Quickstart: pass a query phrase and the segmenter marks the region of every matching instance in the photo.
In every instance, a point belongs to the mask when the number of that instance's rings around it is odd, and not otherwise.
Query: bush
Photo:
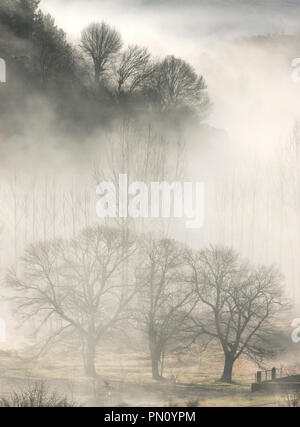
[[[288,407],[300,407],[300,391],[296,390],[296,391],[289,393],[286,394],[286,399],[285,399],[287,408]]]
[[[60,396],[57,392],[50,392],[45,383],[43,382],[37,382],[30,385],[25,389],[21,390],[17,392],[15,391],[11,394],[9,398],[4,397],[0,398],[0,406],[3,407],[72,407],[76,406],[74,402],[71,402],[65,397]]]

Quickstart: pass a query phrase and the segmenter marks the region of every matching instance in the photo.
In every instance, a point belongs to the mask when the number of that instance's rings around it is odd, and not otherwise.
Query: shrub
[[[73,402],[69,401],[66,397],[61,396],[56,392],[50,392],[48,388],[44,382],[36,382],[28,386],[28,387],[21,390],[12,392],[9,398],[4,397],[0,398],[0,406],[3,407],[73,407],[77,405]]]

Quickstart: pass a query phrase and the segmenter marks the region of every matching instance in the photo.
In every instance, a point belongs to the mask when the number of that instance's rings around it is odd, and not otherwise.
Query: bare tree
[[[178,342],[180,331],[184,324],[185,319],[188,317],[188,309],[190,302],[191,293],[187,289],[182,287],[182,283],[178,279],[178,273],[180,268],[182,268],[182,250],[179,244],[172,240],[168,239],[163,239],[158,241],[152,240],[145,245],[143,253],[143,260],[138,271],[139,293],[139,325],[147,337],[152,365],[152,377],[157,380],[161,378],[163,361],[165,353],[170,345]],[[161,370],[158,369],[161,364]]]
[[[105,22],[99,23],[92,23],[82,31],[81,40],[81,46],[84,52],[92,59],[94,67],[94,74],[95,82],[99,83],[102,74],[106,71],[108,63],[114,55],[118,53],[122,46],[122,42],[120,33]]]
[[[135,91],[143,88],[150,84],[155,68],[154,64],[150,61],[150,54],[146,48],[142,48],[136,45],[132,46],[129,46],[122,54],[116,69],[117,91],[117,95],[125,94],[131,94]]]
[[[82,343],[86,376],[96,376],[95,359],[97,347],[102,337],[123,320],[127,307],[135,292],[134,281],[125,283],[120,280],[120,271],[125,260],[133,257],[136,252],[136,247],[133,239],[129,238],[125,242],[121,232],[115,229],[106,227],[95,227],[86,229],[77,237],[70,241],[53,241],[31,245],[26,251],[21,263],[22,273],[20,277],[13,271],[8,274],[8,283],[16,292],[15,300],[17,311],[22,317],[24,321],[37,318],[39,322],[38,333],[52,318],[58,326],[45,341],[47,345],[51,344],[59,337],[67,333],[77,337]]]
[[[198,76],[191,66],[182,59],[171,56],[167,56],[158,67],[153,84],[156,95],[162,109],[164,110],[188,107],[196,107],[203,111],[207,109],[209,102],[206,90],[207,87],[204,80],[203,76]]]
[[[195,253],[189,252],[187,262],[191,270],[187,282],[193,285],[198,303],[196,309],[191,317],[192,327],[197,337],[204,336],[219,342],[223,350],[225,358],[224,368],[221,380],[225,382],[232,382],[232,372],[234,363],[242,354],[258,360],[271,353],[270,345],[268,351],[268,332],[273,315],[280,302],[280,274],[272,267],[266,267],[250,268],[248,264],[240,261],[238,256],[231,249],[219,247],[212,247]]]
[[[159,130],[158,131],[151,126],[141,126],[136,121],[123,119],[116,127],[116,131],[108,138],[108,144],[106,152],[94,163],[94,177],[97,185],[102,181],[112,181],[117,189],[119,184],[119,174],[127,173],[128,183],[136,181],[142,181],[149,184],[154,181],[176,181],[182,178],[184,172],[185,144],[179,137],[173,142]],[[149,227],[152,221],[151,218],[132,218],[128,216],[124,218],[113,218],[112,220],[123,226],[134,227],[136,232],[146,232],[146,227]],[[168,232],[170,220],[166,221],[155,218],[155,233],[159,236]]]

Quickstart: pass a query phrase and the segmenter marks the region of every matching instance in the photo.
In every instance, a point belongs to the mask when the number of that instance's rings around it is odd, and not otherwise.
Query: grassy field
[[[248,361],[242,359],[236,363],[234,374],[234,384],[226,384],[218,382],[222,369],[222,354],[218,352],[200,357],[191,356],[171,357],[166,360],[164,374],[165,380],[157,383],[151,379],[150,364],[148,359],[135,354],[121,353],[99,354],[97,361],[97,369],[99,376],[96,380],[84,377],[81,360],[68,354],[60,354],[42,359],[38,362],[22,358],[15,352],[11,353],[2,351],[0,355],[0,394],[7,397],[14,390],[23,388],[36,381],[41,380],[45,381],[49,388],[56,391],[81,405],[91,406],[201,406],[276,406],[285,404],[285,396],[262,392],[251,393],[250,388],[257,367]],[[112,389],[110,395],[106,389],[104,381],[109,381]]]

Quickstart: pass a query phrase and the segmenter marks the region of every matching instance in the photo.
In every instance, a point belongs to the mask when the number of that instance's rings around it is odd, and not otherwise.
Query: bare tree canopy
[[[81,38],[81,46],[84,52],[92,59],[94,66],[94,72],[95,82],[98,83],[102,75],[106,70],[106,68],[112,56],[119,52],[122,46],[122,42],[120,33],[105,22],[99,23],[92,23],[82,31]]]
[[[128,47],[122,54],[116,70],[117,88],[117,94],[126,93],[130,94],[137,90],[147,86],[151,83],[151,78],[154,72],[155,68],[154,64],[150,60],[151,56],[146,48],[142,48],[136,45]]]
[[[218,340],[224,352],[225,362],[222,380],[228,382],[232,382],[232,370],[234,362],[243,354],[256,359],[267,355],[266,344],[268,340],[267,331],[274,314],[280,303],[280,289],[281,277],[274,267],[264,267],[252,268],[248,265],[240,261],[238,256],[231,249],[219,247],[213,247],[195,253],[189,252],[186,260],[192,270],[187,282],[193,285],[198,304],[192,316],[192,326],[197,336],[205,336],[212,340]]]
[[[181,59],[173,56],[167,56],[158,67],[155,77],[155,83],[154,83],[158,98],[161,105],[162,109],[166,109],[184,107],[195,107],[195,106],[204,110],[208,107],[209,102],[206,91],[206,85],[203,77],[197,75],[193,69],[188,63]]]
[[[78,336],[83,346],[84,361],[86,374],[93,377],[96,373],[94,362],[97,346],[102,337],[116,325],[123,320],[124,311],[135,293],[135,287],[133,279],[129,284],[130,277],[129,273],[126,284],[120,280],[120,270],[124,262],[135,255],[136,249],[134,241],[129,238],[125,241],[123,235],[119,230],[103,227],[95,227],[86,229],[76,238],[71,241],[53,241],[32,245],[27,250],[22,260],[20,277],[13,270],[8,277],[8,283],[16,292],[15,300],[18,313],[26,320],[38,317],[40,325],[39,330],[51,319],[58,320],[58,325],[47,340],[47,345],[67,331]]]

